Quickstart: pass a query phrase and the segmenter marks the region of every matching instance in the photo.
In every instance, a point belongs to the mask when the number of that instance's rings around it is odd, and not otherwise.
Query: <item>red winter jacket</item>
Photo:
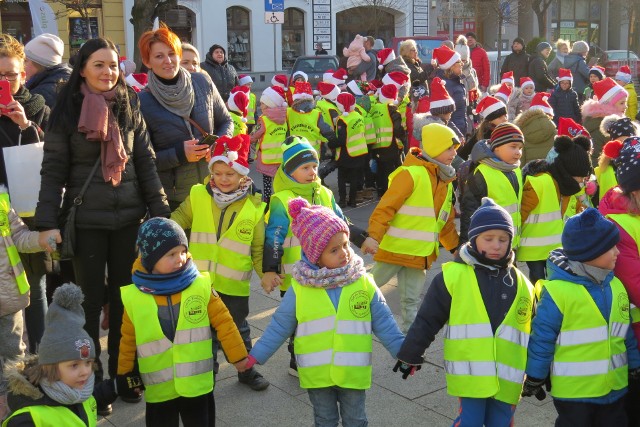
[[[470,49],[470,57],[472,65],[475,70],[477,74],[479,87],[480,86],[487,88],[490,86],[490,65],[488,57],[486,51],[482,48],[480,44],[476,44],[476,48]]]

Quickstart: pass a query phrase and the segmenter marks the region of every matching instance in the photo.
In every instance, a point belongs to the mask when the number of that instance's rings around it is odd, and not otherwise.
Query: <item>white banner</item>
[[[44,33],[48,33],[58,35],[57,21],[54,13],[50,5],[46,4],[44,0],[29,0],[29,5],[32,18],[34,37]]]

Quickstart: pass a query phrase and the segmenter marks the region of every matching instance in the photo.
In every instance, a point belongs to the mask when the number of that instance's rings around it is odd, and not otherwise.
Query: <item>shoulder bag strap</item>
[[[189,117],[186,119],[199,131],[200,131],[203,137],[206,137],[210,134],[204,130],[196,121]]]
[[[91,171],[80,192],[73,201],[74,205],[78,205],[82,204],[82,199],[90,183],[97,170],[97,169],[101,162],[101,156],[98,156],[98,158]]]

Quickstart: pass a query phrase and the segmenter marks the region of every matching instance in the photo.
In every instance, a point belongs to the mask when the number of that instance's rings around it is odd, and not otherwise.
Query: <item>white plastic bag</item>
[[[8,183],[8,187],[12,208],[22,217],[33,217],[38,200],[41,181],[41,177],[40,173],[43,157],[43,142],[36,143],[3,148],[4,160]]]

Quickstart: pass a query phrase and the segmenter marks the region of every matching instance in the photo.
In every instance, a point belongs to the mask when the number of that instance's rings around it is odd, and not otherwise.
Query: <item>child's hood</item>
[[[521,128],[525,128],[527,125],[532,124],[532,122],[541,120],[552,121],[545,112],[539,109],[529,109],[522,112],[518,115],[514,121],[514,124]]]
[[[8,383],[8,404],[13,412],[27,406],[32,406],[41,404],[50,399],[36,386],[29,381],[24,374],[24,370],[28,367],[38,365],[38,355],[32,355],[26,357],[21,361],[11,364],[6,364],[5,369],[6,379]]]
[[[603,104],[593,99],[585,100],[581,111],[583,119],[587,117],[604,117],[613,114],[619,114],[615,106],[611,104]]]
[[[599,204],[598,208],[603,215],[614,214],[625,214],[629,213],[630,201],[628,197],[624,195],[621,191],[615,189],[606,193],[602,198]]]
[[[311,183],[299,183],[285,173],[281,167],[279,167],[273,181],[273,192],[275,193],[284,190],[289,190],[298,195],[310,201],[314,195],[318,192],[321,185],[320,178],[317,176],[315,181]]]
[[[356,35],[355,37],[350,43],[348,47],[343,49],[343,53],[346,57],[349,53],[357,53],[362,49],[364,48],[364,37],[360,36],[361,35]]]
[[[291,108],[296,111],[299,112],[307,113],[312,111],[315,107],[315,101],[312,99],[299,99],[297,100],[296,100],[292,103]]]
[[[413,115],[413,137],[419,141],[422,141],[422,128],[427,125],[432,123],[436,123],[446,125],[442,119],[438,117],[434,116],[429,113],[419,113]]]
[[[286,123],[287,115],[287,107],[271,107],[264,110],[263,113],[267,118],[274,122],[278,124],[282,124]]]
[[[473,147],[470,156],[470,160],[475,163],[477,163],[484,159],[490,158],[494,158],[496,157],[494,153],[491,149],[489,145],[488,140],[479,140]]]

